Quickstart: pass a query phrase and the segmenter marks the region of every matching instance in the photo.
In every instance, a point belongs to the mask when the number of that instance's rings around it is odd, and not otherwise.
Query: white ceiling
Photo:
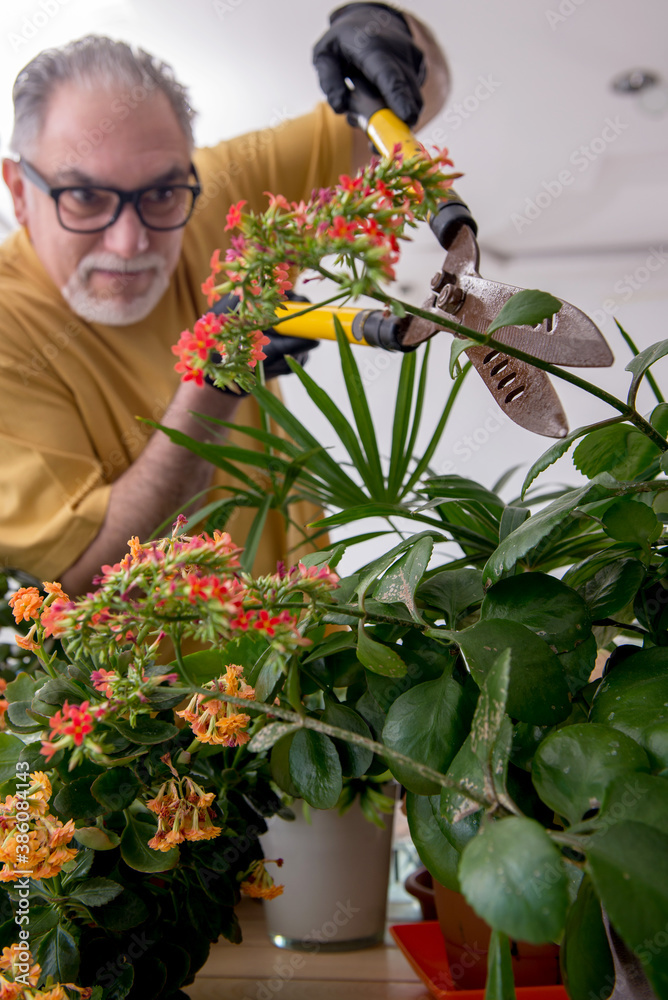
[[[515,257],[547,252],[631,250],[659,243],[668,236],[668,89],[648,95],[666,103],[665,111],[650,113],[636,97],[613,93],[609,84],[618,73],[638,67],[656,71],[668,81],[668,7],[663,0],[406,0],[403,7],[429,23],[442,43],[451,66],[452,94],[446,111],[422,133],[423,140],[449,146],[456,165],[466,175],[458,186],[480,222],[480,238],[486,252]],[[332,0],[310,0],[309,4],[271,0],[16,0],[3,4],[0,14],[0,143],[4,152],[11,122],[10,89],[15,73],[40,49],[95,30],[136,41],[167,59],[191,88],[194,105],[201,110],[198,138],[206,143],[308,108],[320,97],[310,58],[312,44],[324,29]],[[536,219],[526,222],[527,199],[543,206]],[[573,181],[556,197],[561,172],[568,171]],[[609,142],[602,139],[608,119],[618,124],[606,133]],[[584,145],[592,161],[578,152]]]

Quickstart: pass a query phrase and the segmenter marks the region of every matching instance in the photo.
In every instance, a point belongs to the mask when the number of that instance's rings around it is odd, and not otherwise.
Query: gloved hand
[[[317,43],[314,49],[313,59],[319,78],[320,85],[334,111],[341,113],[348,109],[350,93],[345,82],[346,76],[360,75],[373,85],[396,115],[411,126],[416,123],[423,105],[420,87],[426,77],[426,66],[423,54],[413,41],[407,21],[399,12],[382,3],[350,3],[335,10],[330,16],[330,29]]]
[[[293,356],[301,365],[305,364],[309,352],[319,346],[319,341],[282,334],[270,328],[262,332],[271,340],[262,347],[267,359],[263,361],[265,378],[268,380],[280,375],[290,374],[291,370],[286,360],[286,356]],[[234,311],[239,303],[239,297],[233,294],[229,294],[216,301],[211,310],[215,314],[223,314]],[[296,294],[291,291],[286,291],[286,297],[289,301],[304,302],[309,302],[308,298]],[[241,390],[235,392],[230,388],[219,389],[229,394],[245,396],[249,394]],[[214,385],[213,381],[206,375],[204,380],[209,384]]]

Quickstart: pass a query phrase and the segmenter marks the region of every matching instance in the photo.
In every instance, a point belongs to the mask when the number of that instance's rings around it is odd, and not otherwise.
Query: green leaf
[[[494,746],[500,733],[505,714],[510,682],[511,654],[508,648],[496,659],[489,670],[481,688],[471,727],[471,749],[483,766],[490,762]]]
[[[369,480],[369,491],[372,498],[382,498],[385,494],[385,485],[374,427],[362,380],[349,343],[338,318],[334,313],[334,322],[340,354],[342,370],[358,434],[366,455]]]
[[[301,728],[298,724],[285,722],[271,722],[258,731],[251,739],[247,746],[248,750],[253,753],[262,753],[272,748],[278,740],[287,734],[294,732]]]
[[[635,741],[609,726],[589,722],[564,727],[548,735],[538,748],[532,762],[532,775],[534,786],[543,801],[572,824],[578,823],[589,810],[600,808],[607,789],[619,775],[649,770],[649,762],[646,754]]]
[[[36,723],[34,718],[27,713],[31,708],[32,701],[15,701],[10,703],[6,711],[6,719],[10,723],[12,728],[18,732],[23,733],[39,732],[43,726]]]
[[[139,716],[134,727],[124,720],[115,720],[113,724],[118,731],[127,739],[135,743],[143,745],[150,745],[164,742],[178,735],[179,729],[172,724],[144,716]]]
[[[508,937],[500,932],[493,929],[490,938],[488,957],[488,968],[484,1000],[515,1000],[514,976],[511,957],[510,944]]]
[[[587,863],[595,887],[611,923],[629,947],[636,952],[658,997],[666,996],[668,992],[668,949],[654,946],[659,934],[665,934],[668,923],[668,835],[641,823],[629,821],[614,824],[591,839],[587,849]]]
[[[477,837],[466,846],[461,857],[459,876],[463,894],[475,911],[494,929],[500,930],[512,938],[538,944],[558,940],[563,929],[568,905],[567,882],[560,853],[539,823],[529,818],[512,816],[483,826]]]
[[[629,390],[629,397],[632,397],[646,371],[657,361],[664,357],[668,354],[668,340],[664,340],[649,347],[642,351],[627,364],[625,370],[631,372],[633,376],[631,386]]]
[[[65,889],[70,885],[81,880],[87,875],[94,860],[94,854],[92,850],[86,849],[78,852],[75,858],[63,865],[63,869],[64,875],[62,884]]]
[[[420,582],[429,563],[433,549],[433,539],[429,537],[421,537],[416,544],[407,550],[393,566],[385,573],[374,593],[375,599],[380,602],[389,604],[402,603],[417,622],[422,622],[422,618],[415,605],[415,591]]]
[[[660,646],[635,653],[619,664],[603,680],[597,689],[590,713],[591,721],[607,724],[625,733],[643,746],[643,731],[659,722],[668,720],[668,650]]]
[[[15,679],[8,683],[3,695],[9,703],[31,701],[38,684],[37,680],[25,672],[20,672]]]
[[[504,327],[520,326],[524,325],[535,326],[557,313],[562,308],[562,302],[550,294],[539,290],[524,289],[513,295],[505,304],[485,332],[489,335],[495,331]]]
[[[67,819],[71,818],[76,819],[100,815],[104,811],[104,807],[93,796],[91,792],[91,777],[76,779],[62,786],[54,798],[53,803],[55,810]]]
[[[69,898],[88,906],[94,907],[104,905],[117,897],[123,890],[123,886],[118,883],[106,878],[98,877],[89,880],[74,891],[69,894]]]
[[[444,774],[467,735],[473,715],[475,703],[474,685],[463,686],[446,673],[441,678],[416,685],[398,697],[389,709],[382,735],[383,743],[390,749],[405,755]],[[390,760],[387,764],[396,778],[409,790],[421,795],[437,795],[440,791],[440,785],[418,774],[409,766]]]
[[[246,572],[252,572],[253,565],[264,529],[268,513],[271,508],[273,498],[271,493],[267,493],[259,506],[247,535],[243,553],[240,559],[240,568]]]
[[[324,723],[344,729],[371,740],[373,735],[364,719],[355,711],[346,705],[340,704],[326,697],[325,710],[321,718]],[[343,740],[333,739],[334,744],[338,752],[342,770],[342,774],[346,777],[358,778],[365,774],[372,762],[374,754],[372,750],[352,743],[347,743]]]
[[[271,750],[270,763],[272,778],[275,783],[292,798],[299,798],[299,793],[290,776],[289,757],[290,748],[295,736],[295,732],[286,734],[277,741]]]
[[[41,965],[43,977],[53,976],[55,983],[75,982],[78,976],[80,960],[78,947],[74,938],[63,926],[59,925],[46,933],[41,941],[37,953],[37,959]]]
[[[359,598],[361,608],[364,598],[372,583],[380,577],[397,559],[403,552],[416,546],[426,539],[432,540],[435,532],[425,531],[403,540],[382,556],[363,567],[359,572],[359,579],[354,588],[354,592]]]
[[[483,576],[486,586],[490,586],[501,578],[506,571],[512,570],[518,561],[570,518],[572,513],[578,506],[615,496],[620,491],[620,485],[606,473],[602,473],[598,478],[577,489],[572,489],[529,518],[510,535],[500,543],[488,561],[483,571]]]
[[[122,859],[134,870],[146,873],[155,873],[168,871],[176,867],[179,861],[179,851],[178,847],[173,848],[166,852],[154,850],[148,846],[148,841],[155,837],[156,827],[152,824],[136,818],[130,814],[126,814],[127,824],[121,836],[120,847]]]
[[[226,667],[226,661],[221,650],[217,649],[208,649],[184,655],[183,660],[186,667],[188,678],[201,685],[224,674]],[[178,661],[172,661],[168,667],[180,674]]]
[[[553,464],[569,450],[574,441],[588,433],[596,426],[592,424],[576,428],[565,437],[560,439],[550,446],[534,463],[529,470],[522,485],[520,497],[524,499],[526,492],[538,476]]]
[[[464,569],[446,570],[435,574],[420,585],[417,591],[417,596],[442,612],[448,626],[454,629],[460,615],[479,605],[483,598],[482,573],[479,569],[463,568]]]
[[[641,545],[646,545],[660,537],[663,527],[652,508],[641,502],[626,498],[616,502],[607,508],[602,518],[604,529],[608,536],[620,541],[629,542]]]
[[[95,919],[101,926],[110,931],[117,932],[128,930],[144,922],[149,916],[148,907],[142,899],[128,888],[124,888],[122,893],[111,902],[106,904],[100,912],[95,914]]]
[[[467,338],[463,338],[455,337],[452,342],[450,351],[449,370],[450,378],[453,379],[460,373],[459,358],[469,347],[476,346],[476,342],[472,341]]]
[[[509,505],[504,508],[499,525],[499,541],[501,541],[509,535],[521,525],[530,515],[529,508]]]
[[[539,572],[528,572],[502,580],[489,589],[482,603],[481,613],[482,619],[508,619],[526,626],[542,639],[556,653],[572,650],[588,636],[591,626],[591,621],[587,607],[582,597],[569,587],[553,577]]]
[[[542,725],[547,725],[564,720],[570,712],[568,685],[558,659],[548,646],[527,627],[511,620],[490,619],[483,620],[463,631],[450,634],[462,650],[474,679],[479,686],[483,684],[490,668],[498,656],[508,648],[511,652],[511,673],[507,707],[508,715],[521,721]]]
[[[565,933],[560,955],[561,971],[570,1000],[591,1000],[592,995],[603,1000],[613,989],[615,978],[614,966],[601,913],[601,906],[589,877],[584,876],[577,897],[567,916]]]
[[[592,619],[601,619],[611,616],[632,602],[645,576],[645,568],[639,560],[628,558],[609,561],[584,584],[580,591],[589,608]]]
[[[4,733],[0,732],[0,782],[3,782],[12,777],[17,773],[17,764],[25,745],[22,740],[15,736],[8,733]]]
[[[395,402],[391,450],[387,484],[387,494],[389,499],[396,501],[400,499],[400,487],[413,454],[414,441],[411,434],[410,446],[406,448],[417,361],[416,352],[409,352],[403,355]],[[416,414],[418,422],[424,397],[424,385],[421,377],[416,404]]]
[[[617,480],[630,480],[635,478],[660,455],[660,449],[647,436],[636,428],[624,423],[616,423],[605,427],[596,429],[587,435],[574,451],[573,460],[576,467],[590,479],[605,471],[610,472]]]
[[[288,356],[288,363],[304,386],[310,398],[327,419],[350,456],[353,467],[357,470],[372,496],[375,491],[375,483],[369,467],[361,448],[355,431],[347,419],[328,394],[298,365]]]
[[[655,828],[668,835],[668,782],[667,778],[641,773],[619,775],[608,787],[598,819],[605,826],[621,820],[632,820]]]
[[[323,809],[333,808],[337,803],[342,787],[342,774],[339,756],[332,740],[320,733],[309,729],[303,729],[295,734],[289,750],[289,765],[290,777],[300,796],[314,808]]]
[[[111,811],[121,811],[129,806],[134,800],[140,788],[139,782],[133,771],[124,767],[112,767],[96,778],[91,787],[91,791],[94,797],[107,809]]]
[[[80,827],[75,830],[75,838],[82,846],[98,851],[112,850],[120,845],[120,837],[114,832],[94,826],[92,827]]]
[[[485,779],[480,761],[472,749],[470,732],[447,769],[447,777],[458,783],[462,790],[444,785],[441,790],[438,813],[440,817],[444,818],[447,825],[441,827],[449,841],[455,846],[461,849],[479,827],[482,815],[476,817],[475,824],[468,823],[465,827],[461,825],[463,821],[481,811],[482,807],[477,801],[467,797],[464,790],[470,790],[478,796],[485,796]],[[451,828],[460,827],[460,831],[456,831]]]
[[[454,891],[460,891],[457,873],[459,862],[459,854],[442,832],[436,819],[434,810],[438,808],[438,797],[429,797],[406,792],[406,812],[412,841],[422,862],[439,882]]]
[[[406,667],[399,654],[392,648],[374,640],[360,620],[358,627],[357,657],[363,666],[375,673],[390,677],[400,677],[405,675]]]

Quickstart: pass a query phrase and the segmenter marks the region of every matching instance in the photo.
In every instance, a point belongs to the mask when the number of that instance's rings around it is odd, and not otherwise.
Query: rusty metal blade
[[[503,327],[493,333],[494,339],[523,351],[549,363],[570,367],[606,367],[612,365],[614,359],[607,342],[591,319],[571,304],[560,299],[562,307],[555,316],[534,327],[528,326]],[[444,304],[441,310],[450,318],[480,333],[485,331],[507,301],[522,288],[482,278],[478,272],[479,252],[475,237],[469,226],[462,226],[447,252],[442,273],[452,276],[457,295],[452,305]],[[420,327],[416,320],[416,331],[410,330],[410,343],[417,343],[426,338],[427,327]],[[441,306],[435,296],[428,306]],[[421,334],[421,340],[413,339]]]
[[[542,371],[528,364],[481,345],[477,345],[464,351],[489,389],[500,408],[517,424],[535,433],[554,438],[564,437],[568,432],[567,419],[557,394],[547,375]]]

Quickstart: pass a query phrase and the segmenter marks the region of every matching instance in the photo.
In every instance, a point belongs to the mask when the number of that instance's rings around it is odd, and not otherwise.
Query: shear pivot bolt
[[[437,297],[436,304],[441,310],[454,314],[460,309],[463,304],[465,297],[465,293],[460,287],[455,284],[446,284],[439,293]]]
[[[446,284],[456,284],[456,277],[448,272],[444,271],[438,271],[431,280],[431,288],[436,292],[440,292]]]

